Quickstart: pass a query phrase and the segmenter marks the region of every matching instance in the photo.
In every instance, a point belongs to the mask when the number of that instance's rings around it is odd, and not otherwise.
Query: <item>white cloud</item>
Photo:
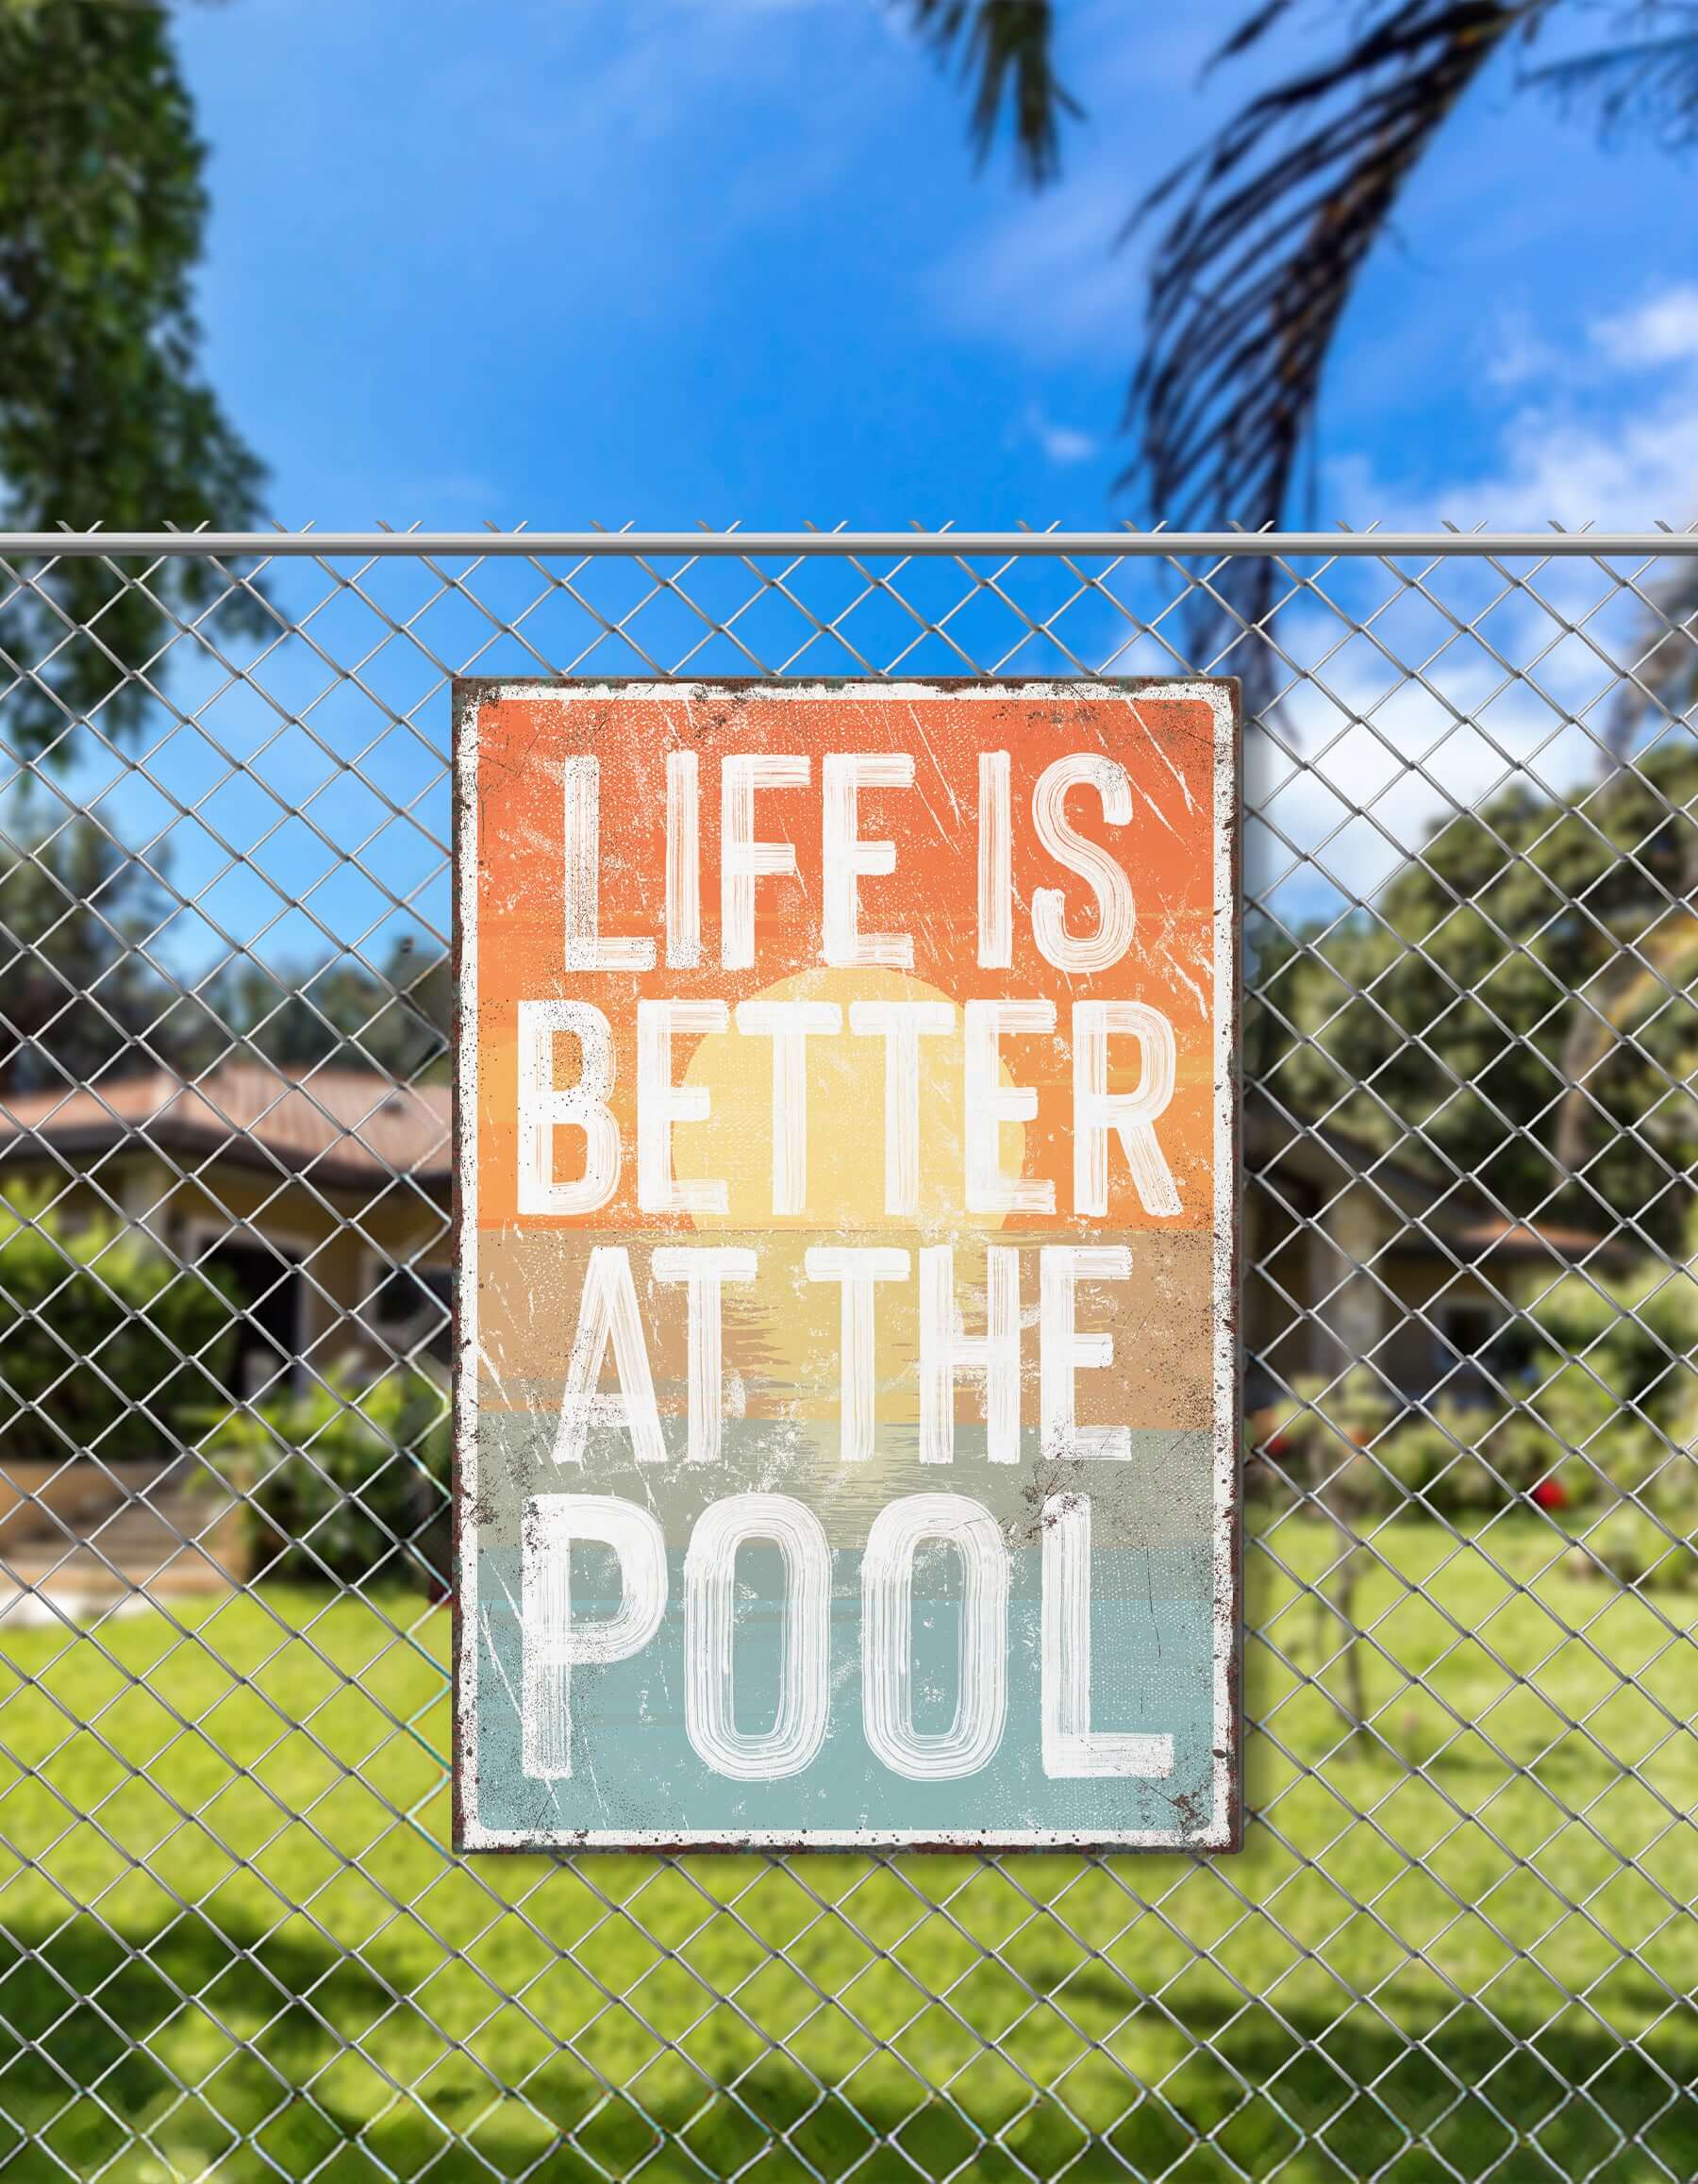
[[[1513,678],[1476,654],[1450,671],[1439,662],[1419,677],[1359,654],[1299,688],[1277,721],[1275,736],[1255,731],[1245,742],[1246,800],[1253,815],[1245,847],[1248,886],[1290,917],[1320,909],[1333,890],[1367,901],[1416,854],[1437,826],[1519,782],[1549,795],[1570,792],[1598,770],[1603,722],[1595,698],[1605,671],[1567,660],[1541,680]],[[1519,631],[1502,633],[1507,658],[1530,660],[1538,642],[1537,616],[1521,613]],[[1287,648],[1306,657],[1305,636],[1329,642],[1337,634],[1317,628],[1285,634]],[[1396,648],[1400,659],[1419,660],[1420,639]],[[1443,617],[1432,610],[1427,642],[1440,635]]]
[[[1119,0],[1096,0],[1066,11],[1058,55],[1059,75],[1085,110],[1062,129],[1062,177],[1036,195],[1004,198],[1007,209],[936,265],[926,285],[932,305],[950,329],[990,340],[1030,359],[1078,361],[1083,354],[1103,348],[1116,366],[1131,370],[1141,342],[1144,282],[1141,236],[1117,248],[1129,216],[1156,177],[1192,150],[1214,112],[1213,92],[1200,91],[1199,78],[1220,31],[1207,9],[1137,9]]]
[[[1098,175],[1036,196],[935,269],[928,284],[934,304],[952,329],[977,335],[991,335],[1038,360],[1073,359],[1109,334],[1124,346],[1128,366],[1134,357],[1141,303],[1141,270],[1132,256],[1113,247],[1127,210],[1127,185],[1122,176]]]
[[[1628,311],[1602,319],[1591,331],[1594,343],[1610,362],[1624,370],[1644,370],[1679,362],[1698,361],[1698,284],[1674,285]]]
[[[1558,392],[1603,394],[1625,375],[1645,375],[1665,373],[1672,367],[1698,363],[1698,283],[1675,283],[1625,308],[1597,316],[1566,341],[1540,327],[1523,308],[1502,310],[1490,324],[1481,340],[1480,370],[1488,385],[1508,391],[1540,388],[1548,401]]]
[[[1656,402],[1625,409],[1607,420],[1563,414],[1541,406],[1519,412],[1504,436],[1504,459],[1496,474],[1442,491],[1433,497],[1446,519],[1468,525],[1482,522],[1514,528],[1538,527],[1551,522],[1569,527],[1683,524],[1689,516],[1698,472],[1698,388],[1684,384]]]
[[[1102,443],[1098,438],[1077,427],[1052,420],[1040,405],[1034,404],[1026,410],[1026,428],[1048,460],[1059,466],[1070,466],[1090,458],[1099,452]]]
[[[1539,333],[1527,314],[1519,310],[1504,314],[1492,326],[1482,367],[1486,378],[1491,386],[1504,389],[1521,388],[1535,380],[1551,381],[1572,362],[1571,354]]]
[[[1507,529],[1651,526],[1660,522],[1682,527],[1698,515],[1698,286],[1673,285],[1627,310],[1596,318],[1562,351],[1529,341],[1498,383],[1527,390],[1501,421],[1494,456],[1474,474],[1434,486],[1414,487],[1357,459],[1328,468],[1334,504],[1353,525],[1374,520],[1398,528],[1429,528],[1443,523]]]
[[[1620,668],[1643,647],[1642,608],[1589,560],[1547,564],[1530,586],[1513,584],[1481,558],[1462,557],[1421,572],[1422,588],[1372,560],[1303,565],[1314,587],[1292,600],[1276,630],[1291,684],[1266,729],[1252,722],[1244,742],[1245,887],[1289,926],[1337,915],[1354,902],[1371,903],[1447,821],[1519,785],[1540,797],[1568,795],[1600,775],[1622,687]],[[1183,661],[1183,618],[1150,562],[1129,559],[1100,575],[1092,591],[1056,620],[1057,636],[1083,670],[1124,675],[1171,675]]]

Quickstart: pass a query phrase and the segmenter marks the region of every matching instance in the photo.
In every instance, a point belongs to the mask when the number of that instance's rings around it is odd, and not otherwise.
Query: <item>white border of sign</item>
[[[456,1296],[454,1416],[457,1628],[454,1665],[454,1847],[462,1852],[818,1849],[1233,1850],[1241,1835],[1241,1753],[1234,1709],[1240,1686],[1240,1392],[1238,1280],[1240,1183],[1240,711],[1237,681],[1204,678],[1036,678],[991,681],[843,679],[821,684],[757,678],[720,681],[466,677],[453,684],[454,874],[457,1006],[454,1093]],[[617,697],[700,701],[757,689],[797,703],[841,697],[857,689],[882,699],[1124,701],[1140,693],[1207,703],[1215,722],[1215,1101],[1214,1343],[1215,1440],[1213,1570],[1214,1723],[1211,1808],[1198,1827],[1165,1830],[597,1830],[521,1831],[486,1827],[476,1819],[478,1603],[475,1527],[468,1514],[476,1502],[477,1224],[475,1163],[469,1158],[477,1101],[476,889],[468,882],[477,870],[477,709],[508,699],[570,704]]]

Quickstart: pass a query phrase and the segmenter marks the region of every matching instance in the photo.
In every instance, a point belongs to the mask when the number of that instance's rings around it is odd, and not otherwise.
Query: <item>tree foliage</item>
[[[300,1071],[326,1063],[375,1070],[400,1082],[445,1076],[452,979],[445,953],[398,936],[372,960],[330,949],[317,961],[272,966],[251,954],[235,954],[202,976],[185,978],[167,959],[166,929],[176,909],[166,861],[151,862],[121,846],[92,817],[79,813],[54,824],[16,805],[0,822],[0,1095],[59,1089],[158,1066],[195,1075],[226,1059],[261,1059],[281,1069]]]
[[[304,1392],[279,1397],[225,1418],[208,1443],[209,1453],[240,1491],[253,1576],[348,1586],[387,1580],[439,1593],[448,1586],[452,1562],[449,1513],[452,1457],[449,1405],[443,1384],[428,1373],[402,1366],[368,1385],[352,1366],[336,1370]]]
[[[148,1061],[148,1042],[158,1035],[173,1000],[145,951],[171,912],[171,899],[146,864],[122,848],[92,817],[78,814],[55,825],[16,807],[0,824],[0,1092],[23,1092],[94,1080],[116,1064]]]
[[[0,521],[20,530],[246,527],[256,523],[262,472],[200,375],[191,279],[201,254],[208,204],[201,145],[162,8],[153,5],[81,6],[63,0],[0,0]],[[0,731],[16,751],[50,747],[75,718],[94,714],[108,737],[133,727],[146,703],[149,668],[175,634],[171,615],[205,616],[208,637],[238,633],[263,612],[256,593],[212,562],[194,557],[123,573],[102,559],[66,559],[19,571],[0,587]]]
[[[179,1268],[142,1230],[104,1215],[75,1225],[40,1196],[0,1204],[0,1463],[53,1463],[92,1453],[108,1462],[157,1459],[164,1448],[191,1446],[223,1404],[221,1377],[234,1328],[234,1305],[214,1275]]]
[[[1055,73],[1052,60],[1054,19],[1051,0],[907,0],[912,27],[943,60],[958,59],[964,79],[972,85],[970,136],[980,160],[988,157],[996,140],[1006,99],[1012,116],[1015,157],[1025,179],[1038,186],[1059,171],[1059,120],[1080,110]]]
[[[1127,416],[1139,438],[1138,460],[1121,478],[1176,528],[1261,527],[1280,521],[1314,417],[1325,363],[1359,269],[1386,230],[1406,182],[1462,96],[1513,31],[1536,25],[1548,0],[1379,0],[1350,14],[1343,49],[1257,95],[1144,199],[1135,221],[1171,203],[1175,207],[1156,245],[1147,287],[1145,349],[1131,384]],[[1271,610],[1279,572],[1270,559],[1235,559],[1187,599],[1194,643],[1204,651],[1242,624],[1261,625]],[[1219,58],[1236,58],[1260,44],[1290,11],[1290,0],[1269,0],[1240,25]],[[1245,661],[1254,681],[1268,664],[1257,647]]]
[[[399,1082],[446,1080],[452,983],[448,958],[438,946],[417,951],[404,937],[386,947],[374,966],[356,955],[331,952],[315,964],[272,968],[251,958],[241,958],[203,989],[208,1026],[192,1041],[192,1059],[215,1038],[286,1070],[299,1071],[325,1064],[374,1070]]]
[[[1686,901],[1698,843],[1698,746],[1683,736],[1558,800],[1523,785],[1441,825],[1388,884],[1374,909],[1359,911],[1334,928],[1271,941],[1257,959],[1257,1000],[1246,1021],[1246,1073],[1265,1096],[1307,1123],[1324,1119],[1444,1177],[1474,1173],[1508,1213],[1608,1229],[1626,1223],[1647,1240],[1675,1245],[1683,1235],[1698,1149],[1698,1104],[1690,1082],[1698,1061],[1698,959],[1670,970],[1660,935],[1690,925]],[[1636,1019],[1611,1013],[1623,962],[1656,974]]]

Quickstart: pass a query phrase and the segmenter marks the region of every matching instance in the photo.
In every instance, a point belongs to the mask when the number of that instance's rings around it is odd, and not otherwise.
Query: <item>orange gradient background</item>
[[[624,1151],[618,1193],[594,1214],[569,1221],[524,1216],[524,1230],[690,1231],[690,1217],[644,1214],[636,1206],[636,1009],[639,998],[716,998],[734,1005],[812,972],[825,999],[871,990],[862,973],[822,971],[821,759],[825,752],[909,752],[916,762],[913,788],[860,792],[860,836],[896,842],[895,873],[860,880],[860,929],[912,934],[916,988],[953,999],[1042,997],[1056,1004],[1056,1037],[1008,1036],[1002,1044],[1006,1077],[1038,1092],[1037,1121],[1004,1134],[1004,1166],[1054,1181],[1057,1214],[1017,1217],[1023,1233],[1207,1232],[1214,1227],[1215,713],[1205,699],[1068,693],[1048,686],[985,696],[852,692],[573,692],[568,699],[507,692],[476,703],[476,863],[477,1227],[495,1232],[517,1226],[517,1029],[520,1000],[580,999],[597,1006],[612,1023],[618,1074],[612,1100]],[[1107,1221],[1076,1221],[1072,1210],[1072,1004],[1084,998],[1137,999],[1161,1009],[1174,1025],[1176,1092],[1156,1129],[1181,1194],[1177,1218],[1146,1216],[1111,1139]],[[1031,823],[1032,790],[1046,764],[1074,750],[1104,750],[1126,770],[1135,794],[1131,824],[1107,825],[1093,790],[1070,792],[1067,819],[1128,871],[1138,912],[1132,951],[1107,972],[1072,978],[1044,960],[1033,942],[1030,903],[1037,889],[1061,889],[1070,935],[1094,932],[1097,909],[1088,885],[1043,852]],[[811,759],[810,786],[757,794],[757,836],[793,844],[798,873],[756,882],[756,965],[733,972],[719,965],[719,760],[745,751],[797,752]],[[641,974],[568,972],[564,963],[562,759],[591,752],[601,762],[601,933],[654,937],[657,967]],[[702,964],[691,971],[667,967],[663,928],[667,753],[679,748],[699,753]],[[1013,951],[1007,969],[977,964],[978,760],[987,749],[1011,753]],[[833,1118],[821,1112],[814,1062],[825,1047],[871,1048],[882,1082],[882,1042],[850,1038],[809,1042],[810,1141],[853,1128],[864,1143],[869,1177],[883,1178],[883,1109]],[[1136,1040],[1110,1039],[1110,1090],[1131,1090],[1140,1066]],[[674,1128],[678,1174],[724,1173],[690,1150],[714,1121]],[[579,1173],[581,1136],[558,1132],[557,1174]],[[674,1041],[674,1081],[685,1081],[696,1042]],[[577,1067],[572,1041],[561,1041],[556,1065],[564,1083]],[[856,1225],[810,1205],[807,1219],[827,1228]],[[956,1183],[955,1212],[964,1222],[964,1184]]]

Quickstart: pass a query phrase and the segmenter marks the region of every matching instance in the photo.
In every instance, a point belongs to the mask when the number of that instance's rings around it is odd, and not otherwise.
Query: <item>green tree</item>
[[[1528,793],[1445,827],[1395,882],[1380,914],[1361,913],[1332,939],[1264,951],[1264,1060],[1304,1112],[1341,1114],[1383,1142],[1413,1129],[1527,1209],[1549,1201],[1556,1166],[1576,1173],[1570,1205],[1641,1215],[1657,1234],[1676,1235],[1698,1137],[1693,1093],[1693,990],[1698,981],[1698,850],[1687,809],[1696,767],[1688,733],[1631,775],[1617,761],[1689,709],[1698,685],[1698,617],[1690,578],[1654,601],[1650,637],[1595,784],[1559,812]],[[1146,281],[1144,345],[1126,405],[1137,455],[1118,482],[1175,529],[1274,526],[1287,515],[1340,325],[1361,268],[1389,233],[1405,190],[1467,93],[1495,69],[1501,87],[1592,118],[1607,138],[1635,132],[1678,153],[1698,142],[1698,11],[1686,0],[1599,10],[1586,0],[1369,0],[1335,9],[1339,37],[1252,97],[1133,208],[1130,225],[1161,215]],[[959,60],[973,88],[972,133],[982,158],[1010,116],[1017,166],[1034,188],[1058,172],[1060,121],[1073,108],[1055,73],[1055,13],[1047,0],[909,0],[909,20],[939,52]],[[1188,642],[1196,659],[1226,647],[1254,705],[1267,701],[1275,655],[1241,633],[1269,626],[1283,574],[1271,557],[1231,559],[1187,595]],[[1297,26],[1294,0],[1256,0],[1220,47],[1216,61],[1236,62]],[[1284,992],[1300,1037],[1279,1029],[1271,1011]],[[1573,50],[1549,58],[1552,34],[1573,26]]]
[[[1557,1157],[1573,1165],[1582,1158],[1591,1122],[1590,1086],[1595,1078],[1619,1071],[1623,1054],[1647,1056],[1678,1071],[1678,1080],[1662,1089],[1653,1084],[1644,1127],[1662,1141],[1685,1131],[1691,1096],[1682,1027],[1698,978],[1698,844],[1687,830],[1682,865],[1661,916],[1618,927],[1616,952],[1591,983],[1583,1007],[1574,1010],[1564,1058],[1571,1090],[1565,1101],[1556,1142]],[[1690,562],[1649,597],[1645,641],[1624,686],[1609,739],[1614,757],[1624,758],[1647,730],[1657,735],[1673,723],[1672,741],[1690,745],[1688,720],[1698,691],[1698,566]]]
[[[257,959],[243,957],[201,990],[205,1025],[193,1044],[203,1067],[224,1051],[247,1052],[285,1070],[305,1070],[327,1063],[341,1067],[373,1070],[400,1083],[446,1079],[452,984],[448,957],[438,947],[420,952],[405,938],[391,945],[375,968],[353,955],[329,955],[318,963],[274,971]]]
[[[263,473],[200,375],[191,281],[202,250],[207,206],[201,145],[162,8],[151,4],[79,5],[71,0],[0,0],[0,521],[20,529],[247,527],[256,522]],[[93,714],[108,737],[134,727],[178,616],[193,616],[213,643],[255,625],[264,611],[257,592],[232,571],[194,558],[123,572],[100,559],[65,559],[19,571],[0,591],[0,735],[17,752],[52,746],[71,721]]]
[[[175,912],[168,863],[152,864],[125,848],[89,814],[49,817],[39,800],[15,801],[0,818],[0,1095],[69,1088],[108,1075],[159,1067],[197,1075],[227,1058],[257,1057],[290,1071],[325,1064],[373,1070],[401,1082],[446,1077],[452,991],[450,961],[440,947],[397,939],[372,966],[357,956],[328,952],[321,960],[275,970],[253,956],[239,955],[207,977],[181,982],[155,961],[154,946]]]
[[[1271,942],[1258,958],[1256,1001],[1246,1015],[1246,1071],[1257,1092],[1309,1123],[1323,1119],[1445,1175],[1473,1173],[1509,1212],[1607,1226],[1623,1220],[1670,1248],[1683,1239],[1698,1147],[1698,1025],[1692,960],[1672,974],[1675,934],[1691,932],[1687,898],[1698,848],[1698,746],[1682,738],[1557,800],[1523,786],[1441,825],[1385,887],[1375,910],[1360,910],[1337,927]],[[1618,1005],[1623,962],[1641,964],[1650,988],[1631,1023]]]
[[[171,912],[171,899],[151,870],[114,841],[92,817],[77,814],[55,824],[31,805],[15,805],[0,825],[0,1093],[75,1087],[117,1067],[146,1066],[173,1046],[172,996],[144,951]]]

